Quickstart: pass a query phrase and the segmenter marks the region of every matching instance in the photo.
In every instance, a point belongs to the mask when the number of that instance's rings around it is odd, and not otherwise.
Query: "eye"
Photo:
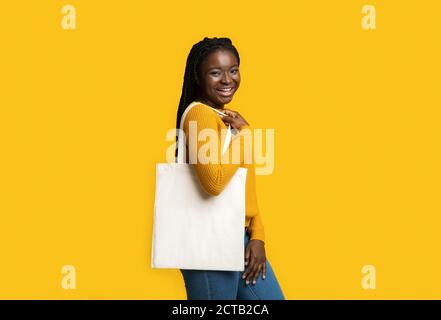
[[[217,71],[212,72],[210,74],[214,76],[217,76],[221,73]]]
[[[232,73],[235,74],[239,72],[239,69],[235,69],[231,70]]]

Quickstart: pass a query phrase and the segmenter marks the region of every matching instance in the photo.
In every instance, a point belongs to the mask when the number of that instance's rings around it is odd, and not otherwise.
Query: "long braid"
[[[216,38],[218,37],[210,38],[206,37],[194,45],[191,49],[187,59],[181,96],[177,112],[176,129],[179,129],[181,119],[183,113],[188,105],[197,98],[200,93],[199,88],[196,82],[196,77],[199,73],[201,64],[208,55],[220,49],[231,51],[236,56],[239,66],[240,64],[240,59],[239,54],[229,38]],[[178,134],[176,134],[176,146],[178,146]],[[174,155],[177,156],[177,148]]]

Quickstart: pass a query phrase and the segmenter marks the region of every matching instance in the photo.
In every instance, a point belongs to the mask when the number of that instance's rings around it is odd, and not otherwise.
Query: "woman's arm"
[[[248,191],[251,195],[249,199],[251,203],[250,207],[252,207],[255,212],[255,214],[250,222],[249,229],[251,233],[250,240],[260,240],[265,243],[265,235],[263,223],[262,219],[258,205],[256,191],[257,193],[256,182],[255,168],[254,163],[245,166],[248,168],[247,175],[250,175],[250,181],[253,181],[253,185],[249,187],[252,189]]]
[[[203,188],[206,192],[212,195],[219,195],[224,189],[243,161],[243,139],[240,139],[240,163],[232,163],[232,158],[230,155],[228,163],[221,163],[222,142],[220,134],[216,134],[217,138],[217,163],[201,163],[199,157],[197,160],[193,165],[194,165],[196,173]],[[186,143],[189,145],[190,134],[189,133],[190,121],[195,121],[197,125],[195,137],[197,140],[196,145],[195,156],[197,157],[201,147],[209,143],[209,137],[207,141],[199,141],[198,137],[200,132],[205,129],[210,129],[217,133],[218,131],[218,127],[216,117],[219,117],[214,111],[207,107],[202,105],[196,105],[189,110],[184,121],[184,131],[187,139]],[[244,126],[239,129],[239,136],[232,136],[233,140],[238,139],[241,131],[249,126]],[[229,149],[233,146],[233,141],[230,142]],[[231,153],[228,149],[227,153]]]

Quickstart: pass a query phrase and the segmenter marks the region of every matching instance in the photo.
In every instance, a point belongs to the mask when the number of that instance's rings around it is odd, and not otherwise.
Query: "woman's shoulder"
[[[217,113],[209,106],[201,102],[199,102],[193,101],[189,106],[193,104],[187,113],[186,120],[189,119],[207,118],[211,118],[215,117],[218,118]]]

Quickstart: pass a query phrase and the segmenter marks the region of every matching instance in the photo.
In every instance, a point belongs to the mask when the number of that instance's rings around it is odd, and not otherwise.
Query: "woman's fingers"
[[[258,269],[259,265],[258,263],[254,263],[254,264],[251,271],[248,275],[246,280],[246,284],[247,284],[252,281],[253,278]]]
[[[242,279],[245,279],[250,272],[252,271],[252,267],[254,266],[254,261],[252,258],[250,262],[249,262],[247,267],[244,272],[242,276]]]
[[[242,279],[246,279],[245,278],[249,271],[251,267],[251,260],[250,262],[251,251],[249,246],[247,246],[245,252],[245,266],[247,266],[247,267],[244,272],[242,276]]]
[[[251,271],[247,278],[247,284],[251,282],[255,276],[256,274],[259,270],[259,263],[255,263],[252,270]]]
[[[223,116],[222,119],[225,122],[223,123],[230,124],[233,128],[238,129],[240,126],[240,124],[238,124],[237,119],[230,116]]]
[[[248,278],[245,280],[248,285],[251,281],[254,286],[256,283],[260,273],[262,273],[262,279],[265,280],[266,278],[266,262],[258,263],[256,262],[248,268],[247,269],[244,273],[241,279]]]
[[[226,117],[225,115],[222,119],[226,118],[229,122],[230,124],[232,120],[233,121],[237,121],[235,123],[237,129],[239,128],[244,124],[249,125],[249,123],[243,118],[239,112],[233,110],[227,109],[223,109],[224,113],[228,115]]]
[[[222,116],[222,120],[225,122],[232,123],[235,121],[235,118],[231,117],[233,116],[226,115],[228,116]]]
[[[251,256],[249,260],[248,258],[248,265],[242,276],[242,279],[244,279],[252,272],[256,262],[256,260],[254,256]]]
[[[232,117],[235,118],[238,116],[238,112],[233,111],[228,109],[224,109],[224,113],[228,114],[227,115]]]
[[[245,266],[247,266],[249,262],[250,254],[250,250],[248,246],[247,247],[245,251]]]
[[[254,273],[253,282],[252,282],[254,286],[256,284],[258,276],[262,269],[262,264],[258,264],[258,266],[256,272]]]

